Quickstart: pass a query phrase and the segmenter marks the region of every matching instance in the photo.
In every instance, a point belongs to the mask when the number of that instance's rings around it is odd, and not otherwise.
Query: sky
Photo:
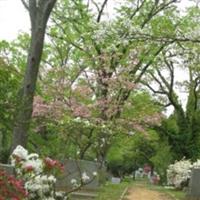
[[[24,8],[20,0],[0,0],[0,28],[1,26],[0,33],[0,40],[4,39],[6,40],[10,40],[15,39],[20,31],[29,31],[30,24],[29,21],[29,17],[27,12]]]
[[[0,28],[1,26],[0,33],[0,40],[4,39],[5,40],[12,40],[16,38],[18,34],[22,31],[24,32],[28,32],[30,28],[29,16],[27,12],[23,6],[21,2],[21,0],[0,0]],[[107,7],[106,12],[110,12],[115,3],[119,2],[124,0],[112,0],[108,1],[109,5]],[[178,5],[182,8],[185,8],[189,3],[190,5],[190,0],[181,0],[181,3]],[[103,0],[99,0],[100,3]]]

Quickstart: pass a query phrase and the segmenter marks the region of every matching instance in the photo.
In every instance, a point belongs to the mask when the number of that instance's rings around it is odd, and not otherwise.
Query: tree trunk
[[[33,103],[34,94],[35,92],[36,84],[39,68],[40,63],[42,55],[44,40],[46,27],[49,16],[55,4],[56,0],[44,0],[46,1],[41,0],[38,2],[35,0],[30,0],[26,7],[29,11],[31,23],[31,41],[29,50],[28,54],[26,70],[22,87],[20,94],[20,101],[18,105],[16,118],[15,120],[13,133],[13,137],[12,150],[18,145],[22,145],[22,146],[26,147],[28,138],[28,131],[31,119]]]

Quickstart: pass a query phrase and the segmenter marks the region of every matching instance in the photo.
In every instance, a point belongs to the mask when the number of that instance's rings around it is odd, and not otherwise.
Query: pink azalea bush
[[[22,181],[17,179],[13,176],[8,175],[5,171],[1,170],[0,171],[0,200],[21,200],[26,198],[27,197],[27,193],[25,189]]]

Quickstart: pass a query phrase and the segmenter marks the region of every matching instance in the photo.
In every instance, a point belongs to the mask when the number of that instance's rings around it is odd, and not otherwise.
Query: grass
[[[119,184],[113,184],[109,182],[108,182],[103,186],[101,187],[98,193],[98,198],[97,196],[96,200],[119,200],[119,199],[123,192],[126,188],[126,187],[131,185],[130,184],[129,182],[123,182]]]

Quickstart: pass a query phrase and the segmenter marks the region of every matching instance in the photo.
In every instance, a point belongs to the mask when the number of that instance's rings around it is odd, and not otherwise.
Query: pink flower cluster
[[[64,167],[63,164],[62,164],[57,160],[52,160],[51,158],[47,157],[44,159],[44,161],[45,167],[44,165],[45,170],[50,171],[54,169],[55,170],[56,168],[59,172],[63,172],[64,171]]]
[[[20,200],[24,199],[28,195],[25,189],[24,190],[24,185],[22,181],[20,180],[18,180],[13,176],[8,175],[6,172],[0,169],[0,200],[4,200],[8,199],[13,200]]]

